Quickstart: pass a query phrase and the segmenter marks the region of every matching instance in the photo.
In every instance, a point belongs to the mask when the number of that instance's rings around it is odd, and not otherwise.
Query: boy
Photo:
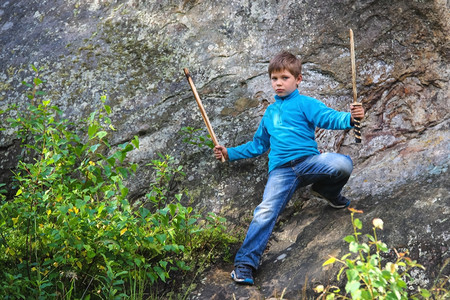
[[[312,184],[311,192],[328,201],[329,205],[337,209],[347,207],[351,201],[341,195],[341,190],[348,180],[353,168],[352,160],[347,156],[335,153],[328,153],[322,154],[318,151],[315,139],[315,127],[344,130],[352,128],[354,118],[364,118],[364,109],[360,106],[351,106],[351,113],[335,111],[316,99],[300,95],[297,89],[299,84],[302,80],[301,69],[301,61],[291,53],[284,51],[274,57],[270,62],[268,71],[275,94],[275,102],[267,108],[252,141],[236,147],[227,148],[218,144],[214,149],[215,157],[219,160],[223,157],[230,161],[258,156],[270,149],[269,158],[269,175],[262,201],[255,209],[253,219],[248,230],[243,244],[236,255],[234,264],[235,268],[231,274],[232,279],[239,283],[253,285],[253,270],[257,269],[263,252],[266,246],[278,216],[283,210],[297,188]]]

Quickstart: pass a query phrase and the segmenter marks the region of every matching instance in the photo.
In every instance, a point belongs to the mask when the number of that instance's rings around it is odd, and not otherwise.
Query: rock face
[[[267,73],[268,62],[280,50],[287,49],[303,59],[303,80],[299,88],[301,93],[315,97],[337,110],[348,110],[352,97],[348,30],[352,27],[355,37],[358,94],[367,112],[363,124],[363,144],[355,144],[353,132],[317,130],[317,138],[321,150],[344,153],[351,156],[356,166],[344,193],[353,199],[353,206],[366,212],[362,218],[369,230],[370,218],[379,217],[387,223],[381,237],[389,246],[409,249],[412,256],[427,267],[426,271],[416,273],[417,284],[429,285],[436,276],[445,259],[449,257],[449,185],[448,178],[449,150],[450,7],[446,0],[382,1],[246,0],[213,1],[194,0],[128,1],[48,0],[44,1],[21,0],[0,3],[0,110],[12,103],[25,104],[21,82],[32,78],[29,63],[43,68],[40,76],[45,80],[49,98],[72,118],[88,115],[99,103],[101,94],[105,92],[114,111],[113,122],[118,130],[111,135],[112,144],[118,144],[137,135],[141,142],[140,150],[133,153],[131,159],[141,165],[138,175],[129,183],[133,198],[142,198],[149,183],[147,163],[160,152],[175,156],[188,172],[184,185],[190,190],[197,206],[225,215],[237,227],[247,228],[253,210],[260,200],[267,176],[267,157],[224,164],[214,161],[211,150],[184,144],[179,133],[183,126],[205,128],[182,69],[189,68],[219,141],[226,146],[234,146],[250,140],[267,106],[274,101]],[[308,190],[299,190],[281,217],[256,277],[257,288],[236,287],[228,278],[232,267],[214,268],[206,275],[209,286],[200,286],[190,297],[199,299],[258,298],[280,295],[284,288],[287,299],[300,297],[305,286],[308,293],[315,284],[333,282],[337,270],[320,267],[329,254],[339,255],[348,251],[342,238],[352,232],[348,211],[335,211],[309,198]],[[0,132],[0,182],[7,182],[19,151],[12,129]]]

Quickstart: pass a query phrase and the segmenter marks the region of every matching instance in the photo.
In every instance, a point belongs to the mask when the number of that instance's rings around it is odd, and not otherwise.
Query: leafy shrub
[[[353,228],[353,235],[346,236],[344,239],[349,245],[350,253],[345,254],[341,259],[332,257],[322,264],[324,266],[338,262],[343,265],[337,276],[338,282],[344,270],[346,275],[347,281],[345,288],[346,295],[342,295],[339,287],[333,286],[329,286],[326,288],[321,285],[315,288],[316,292],[321,293],[322,299],[418,299],[422,298],[427,299],[446,299],[450,294],[444,287],[448,279],[441,281],[430,290],[419,288],[416,294],[410,295],[408,288],[408,283],[411,279],[410,271],[414,268],[424,268],[423,266],[412,260],[407,255],[407,253],[400,253],[396,252],[397,257],[395,262],[387,262],[382,265],[382,259],[380,253],[389,251],[388,246],[377,238],[376,229],[383,229],[383,221],[377,217],[373,221],[373,235],[367,234],[368,243],[361,241],[360,239],[362,224],[361,220],[354,217],[354,213],[363,213],[361,211],[350,208]],[[375,253],[371,252],[371,247],[375,249]],[[353,253],[357,257],[351,258]]]
[[[214,144],[209,134],[207,136],[199,135],[197,134],[203,130],[201,129],[191,127],[187,126],[189,127],[182,127],[180,132],[183,136],[183,142],[194,145],[200,148],[204,146],[205,146],[211,149],[214,148]]]
[[[137,136],[129,142],[113,147],[107,141],[108,131],[114,130],[109,117],[112,108],[105,104],[106,96],[101,97],[102,107],[76,125],[63,118],[62,112],[48,100],[39,102],[37,97],[44,94],[38,90],[43,82],[36,76],[32,84],[24,83],[32,89],[27,95],[31,103],[25,111],[17,113],[17,117],[8,120],[17,133],[27,154],[19,163],[14,174],[15,198],[7,200],[0,190],[0,267],[0,294],[4,299],[29,298],[88,298],[92,295],[109,299],[120,299],[128,297],[142,298],[145,291],[154,283],[167,280],[173,271],[187,271],[194,262],[192,258],[194,251],[214,241],[225,243],[232,239],[226,232],[223,219],[211,214],[204,219],[190,207],[181,205],[182,194],[169,195],[167,182],[177,174],[183,175],[182,168],[172,166],[173,160],[170,156],[160,155],[161,160],[152,161],[157,179],[151,184],[148,198],[153,205],[146,203],[137,206],[131,205],[127,198],[128,192],[125,182],[136,170],[138,166],[127,162],[128,153],[140,147]],[[84,127],[88,130],[79,132],[75,129]]]

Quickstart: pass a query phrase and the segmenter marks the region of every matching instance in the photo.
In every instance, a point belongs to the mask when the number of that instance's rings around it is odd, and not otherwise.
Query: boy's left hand
[[[365,111],[362,105],[355,105],[351,104],[350,107],[350,109],[352,121],[352,123],[354,119],[360,119],[364,118]]]

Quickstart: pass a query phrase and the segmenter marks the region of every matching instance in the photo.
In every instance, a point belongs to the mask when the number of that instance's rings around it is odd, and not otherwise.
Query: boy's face
[[[276,71],[272,72],[271,77],[272,88],[273,88],[276,94],[280,97],[284,97],[290,94],[297,89],[298,85],[302,80],[301,73],[297,78],[292,75],[287,69],[282,71]]]

